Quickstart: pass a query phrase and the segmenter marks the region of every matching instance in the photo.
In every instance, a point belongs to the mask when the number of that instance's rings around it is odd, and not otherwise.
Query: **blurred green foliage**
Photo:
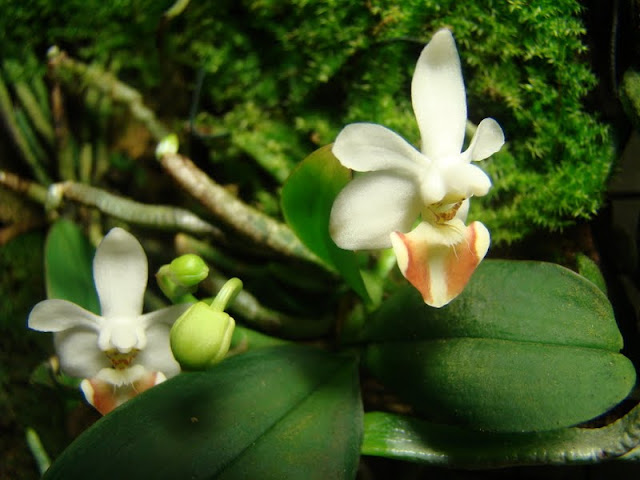
[[[26,318],[34,302],[45,297],[44,288],[42,284],[43,272],[43,235],[35,232],[20,236],[0,248],[0,294],[2,298],[0,305],[0,333],[6,335],[12,332],[20,332],[19,336],[23,336],[23,330],[26,324]]]
[[[495,184],[490,196],[473,202],[471,215],[488,224],[495,242],[512,242],[539,228],[556,230],[594,214],[599,206],[614,153],[609,128],[586,110],[583,99],[597,81],[589,68],[580,2],[571,0],[457,2],[452,0],[365,1],[260,0],[192,2],[183,14],[169,22],[162,22],[162,12],[171,6],[171,1],[121,0],[114,2],[36,0],[21,2],[5,0],[0,28],[5,34],[2,51],[4,58],[20,58],[35,54],[43,60],[47,45],[56,43],[73,55],[116,69],[121,79],[141,90],[147,102],[177,125],[184,125],[199,74],[203,81],[200,100],[195,111],[195,132],[210,150],[210,160],[223,180],[238,184],[245,199],[274,211],[269,192],[273,192],[295,164],[319,146],[332,142],[341,127],[356,120],[385,124],[416,144],[420,139],[410,103],[410,79],[421,48],[438,28],[450,27],[456,37],[466,81],[470,119],[476,123],[487,115],[496,118],[505,130],[509,146],[484,164]]]

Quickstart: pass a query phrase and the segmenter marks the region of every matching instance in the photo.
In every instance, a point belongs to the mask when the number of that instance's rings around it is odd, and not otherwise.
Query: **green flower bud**
[[[228,352],[235,325],[235,320],[224,311],[228,304],[233,301],[242,288],[242,282],[236,278],[232,278],[225,283],[211,303],[199,302],[190,307],[187,311],[180,316],[173,326],[170,333],[170,343],[174,356],[184,370],[201,370],[220,362]]]
[[[170,341],[173,354],[184,370],[201,370],[220,362],[228,352],[235,325],[234,319],[226,313],[213,308],[205,302],[198,302],[190,307],[187,311],[180,316],[173,326],[170,333]]]
[[[209,269],[203,259],[197,255],[193,254],[185,254],[173,260],[169,265],[171,277],[176,284],[186,287],[190,287],[198,284],[208,276]]]
[[[189,300],[181,297],[193,293],[196,289],[198,284],[207,277],[209,270],[205,262],[198,256],[194,254],[185,254],[173,260],[170,264],[162,266],[156,274],[156,278],[159,286],[165,295],[173,301],[177,302]]]

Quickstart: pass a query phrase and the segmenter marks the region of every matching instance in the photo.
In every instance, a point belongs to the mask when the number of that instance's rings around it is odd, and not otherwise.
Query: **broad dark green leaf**
[[[372,343],[366,350],[363,361],[376,376],[414,406],[417,412],[439,421],[490,431],[540,431],[575,425],[604,413],[626,397],[635,383],[635,372],[630,360],[618,353],[623,344],[611,307],[605,295],[592,282],[558,265],[536,262],[486,261],[480,267],[461,296],[442,309],[434,309],[425,305],[417,292],[410,288],[400,290],[382,306],[365,328],[361,339]]]
[[[329,219],[332,205],[337,195],[351,179],[350,171],[342,166],[331,152],[331,144],[315,151],[299,164],[283,186],[281,200],[284,217],[289,225],[304,244],[324,262],[338,271],[344,278],[346,283],[364,299],[368,300],[368,294],[359,270],[357,258],[354,252],[341,249],[335,245],[329,234]]]
[[[94,313],[100,313],[99,303],[92,276],[92,262],[95,250],[78,226],[69,220],[62,219],[54,223],[49,230],[45,246],[45,272],[47,296],[52,299],[64,299],[75,303]]]
[[[401,289],[383,303],[382,307],[369,320],[361,336],[366,341],[389,341],[413,339],[425,340],[462,337],[487,338],[600,348],[616,352],[622,348],[623,342],[617,326],[611,305],[605,294],[592,283],[569,269],[551,263],[526,261],[485,260],[480,265],[461,295],[445,307],[438,309],[425,305],[417,291],[409,286]]]
[[[233,357],[206,372],[183,373],[133,399],[101,419],[67,448],[46,474],[45,479],[155,479],[341,479],[354,478],[358,463],[362,432],[362,412],[355,359],[297,346],[286,346],[261,349]]]

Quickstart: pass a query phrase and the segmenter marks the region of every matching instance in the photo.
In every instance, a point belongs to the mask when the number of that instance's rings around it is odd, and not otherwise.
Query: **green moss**
[[[145,96],[163,112],[186,119],[198,72],[205,73],[199,112],[208,112],[208,128],[229,133],[212,144],[214,161],[232,165],[253,162],[267,174],[260,180],[247,182],[243,197],[258,203],[251,190],[272,189],[300,159],[321,145],[329,143],[347,122],[366,121],[387,125],[415,144],[419,138],[410,102],[410,79],[420,50],[438,28],[450,27],[455,35],[463,65],[471,120],[477,122],[486,116],[495,117],[505,130],[509,147],[484,164],[495,184],[489,196],[473,201],[472,215],[488,224],[495,242],[512,242],[539,228],[556,230],[593,215],[599,207],[614,153],[609,128],[585,108],[584,97],[597,83],[589,68],[580,1],[568,0],[462,2],[451,0],[423,0],[354,2],[350,0],[259,0],[195,2],[162,30],[160,49],[156,43],[162,13],[172,2],[83,2],[75,0],[52,7],[46,0],[36,0],[36,6],[15,7],[0,22],[9,39],[2,48],[12,57],[22,50],[55,43],[86,59],[118,66],[121,78],[142,89]]]
[[[640,128],[640,73],[629,69],[624,75],[620,92],[620,97],[626,113],[633,123],[636,129]]]
[[[585,110],[583,99],[597,82],[589,67],[579,3],[570,0],[537,2],[466,2],[443,1],[373,2],[368,6],[345,0],[319,3],[299,0],[286,2],[245,1],[242,7],[217,10],[218,29],[233,29],[233,36],[199,36],[201,58],[219,58],[206,87],[211,102],[241,113],[250,101],[253,109],[263,110],[249,121],[247,115],[234,115],[242,121],[224,123],[236,138],[245,138],[250,130],[252,146],[264,145],[264,152],[245,152],[259,161],[268,151],[276,156],[281,153],[290,164],[294,150],[281,148],[274,153],[268,146],[273,139],[311,149],[317,145],[331,142],[343,124],[355,121],[370,121],[385,124],[416,144],[419,137],[410,103],[409,84],[417,56],[434,31],[443,26],[453,29],[462,59],[471,119],[476,122],[489,115],[497,119],[504,128],[510,146],[485,164],[495,184],[490,196],[474,201],[472,215],[485,221],[491,229],[494,242],[512,242],[539,228],[556,230],[593,215],[601,204],[603,191],[614,155],[609,128]],[[185,13],[188,23],[205,16],[208,6],[200,5]],[[291,127],[289,140],[271,127],[274,122]],[[234,93],[220,90],[220,85],[232,84]],[[240,23],[227,16],[232,13],[244,20]],[[228,55],[221,61],[221,50]]]

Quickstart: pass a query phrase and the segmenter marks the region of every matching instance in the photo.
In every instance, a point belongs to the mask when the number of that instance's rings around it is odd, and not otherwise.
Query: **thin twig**
[[[317,257],[307,249],[287,226],[245,204],[240,200],[214,181],[201,170],[188,158],[179,154],[167,153],[159,157],[160,163],[169,174],[187,191],[213,214],[239,233],[248,237],[256,243],[267,246],[272,250],[279,253],[304,259],[316,263],[321,264]]]
[[[163,205],[150,205],[137,202],[127,198],[115,195],[98,188],[75,182],[65,182],[60,184],[60,191],[64,197],[87,205],[96,207],[102,212],[130,223],[167,230],[179,230],[199,234],[207,234],[222,237],[221,231],[214,226],[203,220],[188,210],[176,207]]]
[[[259,244],[267,246],[274,252],[303,259],[323,266],[321,261],[303,245],[293,232],[284,224],[247,205],[218,184],[195,165],[190,159],[175,153],[167,153],[158,157],[160,162],[167,172],[187,191],[198,200],[213,214],[237,232]],[[146,126],[156,141],[160,142],[168,136],[169,131],[155,116],[152,110],[144,105],[141,94],[134,89],[119,81],[115,76],[96,67],[86,65],[70,58],[54,46],[49,53],[50,72],[57,80],[71,87],[90,85],[109,97],[115,102],[126,105],[134,118]]]
[[[155,139],[159,141],[166,137],[170,132],[161,122],[157,120],[152,110],[144,104],[141,94],[134,89],[121,82],[112,74],[96,66],[89,66],[70,58],[62,51],[53,46],[49,51],[49,66],[51,75],[72,89],[89,85],[110,98],[115,102],[123,104],[128,107],[132,116],[145,125]]]
[[[0,170],[0,185],[22,194],[48,208],[56,208],[55,202],[66,198],[90,206],[98,208],[101,212],[130,223],[166,230],[190,232],[196,234],[207,234],[221,239],[225,236],[220,230],[189,211],[181,208],[163,205],[147,205],[127,198],[112,194],[101,189],[87,185],[74,182],[65,182],[54,184],[48,189],[36,183],[22,178],[12,173]]]
[[[47,200],[48,192],[47,188],[35,182],[28,180],[26,180],[16,175],[0,169],[0,185],[5,187],[11,190],[24,195],[30,199],[40,204],[44,205]]]

